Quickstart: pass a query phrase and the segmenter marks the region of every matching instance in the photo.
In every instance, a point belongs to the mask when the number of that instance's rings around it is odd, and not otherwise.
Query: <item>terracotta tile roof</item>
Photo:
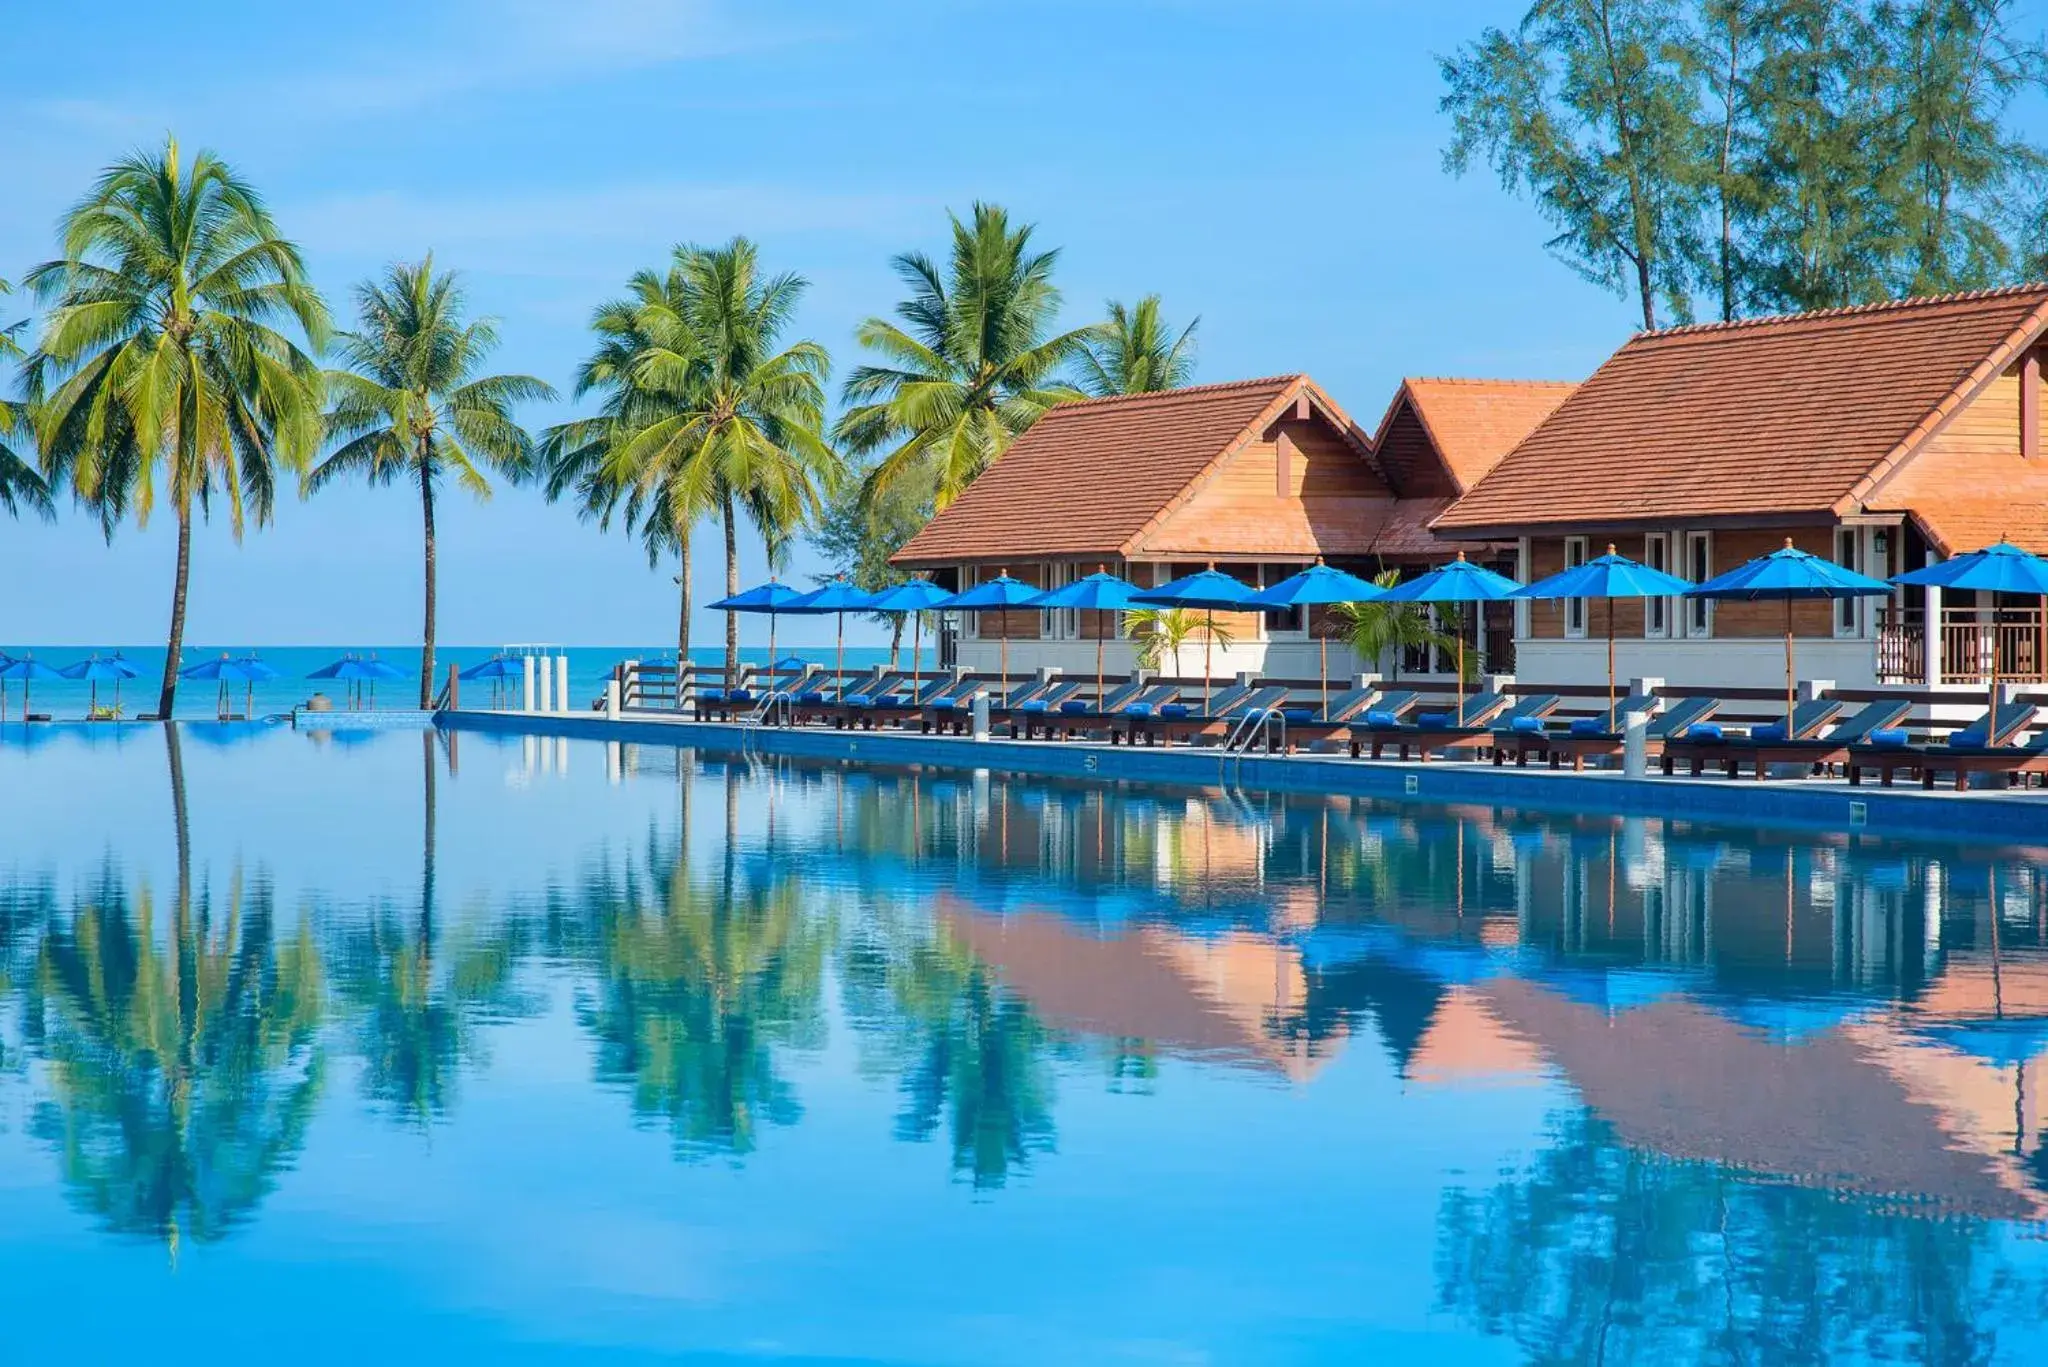
[[[1089,555],[1116,556],[1218,460],[1269,423],[1305,390],[1341,420],[1333,404],[1302,374],[1184,388],[1162,393],[1075,402],[1051,409],[895,556],[896,563],[926,564],[960,560]]]
[[[2038,285],[1641,334],[1627,343],[1435,524],[1439,533],[1624,522],[1656,519],[1854,512],[1859,500],[2048,323],[2048,286]]]
[[[1403,381],[1403,389],[1462,493],[1472,487],[1563,403],[1577,386],[1574,382],[1412,377]]]
[[[1454,501],[1448,497],[1403,499],[1387,503],[1384,518],[1373,532],[1367,553],[1390,560],[1449,559],[1456,549],[1437,537],[1430,529],[1430,524]]]

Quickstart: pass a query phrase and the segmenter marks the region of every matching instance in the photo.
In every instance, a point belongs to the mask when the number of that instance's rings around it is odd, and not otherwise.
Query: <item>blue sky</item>
[[[191,7],[168,36],[140,0],[97,4],[91,52],[77,48],[77,10],[37,5],[9,16],[16,59],[0,98],[0,149],[11,191],[0,199],[0,276],[15,278],[52,252],[52,224],[106,161],[169,132],[220,152],[262,188],[341,315],[353,281],[426,251],[465,273],[474,307],[501,320],[500,366],[565,383],[583,350],[589,310],[678,241],[757,237],[769,265],[812,280],[799,328],[851,365],[853,326],[899,298],[889,255],[944,244],[946,210],[993,199],[1059,247],[1069,324],[1096,317],[1105,299],[1161,292],[1174,319],[1200,314],[1202,381],[1306,370],[1370,425],[1404,373],[1580,378],[1629,332],[1630,305],[1586,285],[1543,251],[1544,226],[1484,174],[1453,181],[1441,171],[1436,57],[1523,6],[1494,0],[1309,2],[748,4],[718,0],[455,0],[298,7],[220,0]],[[281,505],[274,525],[236,547],[222,524],[199,535],[188,640],[204,643],[404,642],[418,633],[419,511],[400,490],[349,488]],[[520,489],[479,507],[456,493],[443,501],[441,633],[445,642],[619,644],[673,639],[673,572]],[[163,634],[172,548],[169,518],[104,544],[84,518],[66,514],[54,525],[0,524],[1,641],[146,644]],[[696,557],[701,590],[721,582],[714,536]]]

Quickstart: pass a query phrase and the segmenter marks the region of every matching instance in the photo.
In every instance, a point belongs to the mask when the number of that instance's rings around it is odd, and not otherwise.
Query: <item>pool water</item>
[[[10,1362],[972,1362],[2033,1363],[2048,1355],[2048,962],[2042,852],[1308,797],[1007,779],[1000,774],[743,760],[659,748],[455,733],[327,734],[201,726],[0,733],[0,1285]]]

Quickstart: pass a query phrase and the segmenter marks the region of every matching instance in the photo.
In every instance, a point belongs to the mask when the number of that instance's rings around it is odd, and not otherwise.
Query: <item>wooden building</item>
[[[2048,318],[2048,286],[2031,286],[1638,334],[1431,525],[1439,537],[1515,542],[1518,578],[1535,579],[1602,553],[1610,542],[1622,553],[1696,582],[1791,542],[1878,579],[2001,539],[2048,552],[2048,456],[2043,453],[2039,366]],[[1963,685],[1982,681],[1996,649],[2001,678],[2044,680],[2042,603],[1913,589],[1884,600],[1801,603],[1793,611],[1802,675],[1855,687],[1887,682]],[[1769,685],[1783,679],[1783,605],[1674,599],[1614,604],[1620,671],[1686,684]],[[1585,684],[1605,678],[1606,602],[1524,604],[1514,628],[1522,678]]]
[[[1413,572],[1447,557],[1428,524],[1570,391],[1562,385],[1410,380],[1402,386],[1375,435],[1362,430],[1309,376],[1291,375],[1069,404],[1051,410],[898,554],[895,563],[928,572],[945,585],[966,585],[1005,571],[1037,586],[1057,586],[1102,568],[1152,586],[1212,564],[1254,585],[1270,586],[1317,559],[1369,576],[1387,567]],[[999,640],[1008,638],[1013,671],[1049,666],[1092,674],[1098,636],[1111,641],[1109,668],[1121,672],[1133,665],[1135,648],[1108,614],[1017,612],[966,617],[948,644],[960,664],[993,669]],[[1218,675],[1250,670],[1288,678],[1315,674],[1322,614],[1218,614],[1234,643],[1212,650]],[[1202,666],[1200,634],[1170,668],[1191,673]],[[1331,653],[1333,670],[1361,667],[1340,648]],[[1409,669],[1433,669],[1435,661],[1414,660]]]

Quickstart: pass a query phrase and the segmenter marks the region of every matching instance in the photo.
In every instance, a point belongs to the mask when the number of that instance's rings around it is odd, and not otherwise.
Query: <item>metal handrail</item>
[[[1263,739],[1271,752],[1283,751],[1286,743],[1286,716],[1277,706],[1249,710],[1241,716],[1226,736],[1219,760],[1219,782],[1228,788],[1230,780],[1230,763],[1233,757],[1237,760],[1240,775],[1243,760],[1255,742]]]

